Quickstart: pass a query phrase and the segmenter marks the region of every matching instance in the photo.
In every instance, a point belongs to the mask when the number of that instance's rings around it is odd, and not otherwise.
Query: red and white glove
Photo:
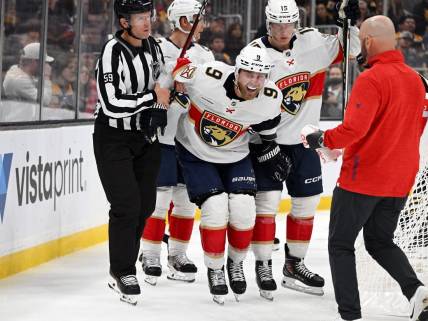
[[[187,65],[191,64],[192,63],[191,60],[185,57],[181,58],[177,58],[177,62],[172,72],[173,75],[175,75],[178,70],[180,70]]]

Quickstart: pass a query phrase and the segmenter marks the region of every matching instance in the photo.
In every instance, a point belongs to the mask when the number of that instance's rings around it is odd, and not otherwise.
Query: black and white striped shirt
[[[155,39],[151,37],[143,41],[143,47],[135,47],[126,42],[121,36],[124,31],[118,31],[115,36],[105,44],[100,58],[97,63],[96,73],[98,97],[98,102],[96,108],[95,115],[97,123],[124,130],[136,131],[141,130],[140,125],[140,112],[145,109],[149,108],[158,100],[153,88],[162,68],[164,68],[164,62],[162,52]]]

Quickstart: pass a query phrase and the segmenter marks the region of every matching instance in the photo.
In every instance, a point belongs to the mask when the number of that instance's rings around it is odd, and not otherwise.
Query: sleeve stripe
[[[100,101],[104,112],[108,116],[118,118],[129,117],[138,112],[145,107],[151,106],[154,102],[154,96],[152,91],[141,93],[134,95],[125,95],[119,92],[114,88],[120,88],[119,84],[123,81],[119,76],[119,62],[120,58],[118,53],[120,52],[119,45],[116,41],[112,40],[106,46],[99,64],[98,80],[99,93],[101,97]],[[113,73],[113,83],[104,83],[104,75],[108,73]],[[137,79],[132,62],[129,64],[127,59],[128,68],[130,68],[131,74]],[[128,53],[123,53],[126,58]]]

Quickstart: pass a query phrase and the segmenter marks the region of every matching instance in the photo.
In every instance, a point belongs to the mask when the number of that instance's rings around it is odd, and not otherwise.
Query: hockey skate
[[[290,289],[309,294],[321,296],[324,295],[323,289],[324,283],[324,279],[320,276],[308,270],[304,263],[303,259],[292,256],[289,254],[289,250],[287,244],[285,244],[285,263],[283,269],[283,275],[282,286]]]
[[[272,251],[278,251],[280,248],[280,241],[279,239],[275,237],[274,240],[273,244],[272,245]]]
[[[208,268],[207,274],[208,278],[208,282],[210,291],[213,297],[213,301],[220,305],[224,305],[225,297],[228,293],[228,286],[227,288],[224,272],[224,267],[220,268],[222,269],[212,269]]]
[[[169,272],[167,278],[171,280],[175,280],[187,282],[195,282],[195,275],[197,271],[197,268],[193,262],[189,260],[185,253],[177,255],[173,256],[168,256],[168,264]]]
[[[245,293],[247,285],[243,269],[243,263],[242,261],[238,263],[234,263],[233,260],[228,257],[227,262],[227,269],[229,280],[229,284],[234,294],[236,301],[239,302],[239,297],[244,293]]]
[[[120,295],[120,300],[124,302],[128,303],[135,306],[138,302],[138,298],[141,293],[140,287],[137,279],[135,275],[129,275],[118,277],[114,276],[110,271],[110,280],[107,285],[114,291]]]
[[[146,275],[144,281],[149,284],[155,286],[157,282],[158,277],[160,277],[162,273],[162,267],[160,263],[160,259],[159,257],[149,256],[143,256],[142,259],[142,267],[145,274]]]
[[[273,301],[273,297],[272,292],[276,290],[277,286],[272,274],[272,259],[267,261],[256,261],[255,269],[256,275],[256,281],[259,288],[260,296],[270,301]]]

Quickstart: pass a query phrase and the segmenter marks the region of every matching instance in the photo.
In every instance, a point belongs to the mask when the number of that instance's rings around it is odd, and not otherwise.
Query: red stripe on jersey
[[[226,234],[226,227],[217,229],[213,229],[205,228],[200,226],[200,231],[202,247],[205,253],[210,254],[215,256],[219,256],[223,254],[225,250]]]
[[[189,111],[188,113],[190,118],[194,121],[196,129],[197,128],[199,128],[200,121],[203,113],[200,110],[197,106],[192,103],[190,105]]]
[[[253,233],[253,229],[252,228],[248,230],[237,230],[233,228],[233,227],[229,225],[227,231],[229,244],[234,248],[238,250],[246,250],[249,246],[251,242]]]
[[[193,227],[194,219],[193,217],[189,218],[190,217],[179,217],[172,215],[170,217],[170,224],[169,228],[170,232],[170,236],[175,239],[180,241],[187,242],[190,240],[192,232]]]
[[[324,71],[319,73],[318,73],[311,77],[308,91],[305,97],[305,99],[316,96],[322,96],[323,91],[324,87],[324,84],[326,76],[326,72]]]
[[[146,221],[142,237],[142,239],[154,242],[161,242],[164,234],[165,228],[165,219],[162,219],[154,217],[149,217]]]
[[[313,228],[313,224],[314,220],[313,217],[309,219],[302,219],[296,218],[291,215],[287,215],[287,240],[292,241],[303,241],[307,242],[310,241]]]
[[[275,235],[275,231],[276,225],[274,216],[256,216],[255,227],[254,225],[252,241],[255,242],[270,242],[274,240]]]
[[[340,40],[339,42],[339,51],[336,57],[331,64],[333,64],[331,65],[339,63],[343,60],[344,56],[342,45],[340,44]]]

